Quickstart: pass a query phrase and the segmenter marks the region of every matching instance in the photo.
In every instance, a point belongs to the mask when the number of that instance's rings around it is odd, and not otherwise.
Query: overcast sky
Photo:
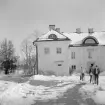
[[[47,32],[48,30],[48,25],[51,24],[55,24],[56,26],[61,28],[61,31],[66,32],[74,32],[76,28],[80,27],[82,31],[86,32],[89,27],[95,28],[93,29],[96,31],[105,31],[105,0],[0,0],[0,40],[4,39],[5,38],[11,39],[15,45],[18,53],[19,53],[20,45],[23,39],[30,35],[32,33],[37,29],[41,31],[42,32]]]

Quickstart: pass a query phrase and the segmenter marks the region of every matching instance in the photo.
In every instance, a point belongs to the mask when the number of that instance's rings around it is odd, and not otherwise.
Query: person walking
[[[94,70],[93,65],[92,63],[91,66],[89,70],[90,79],[90,83],[92,83],[93,82],[94,84],[94,72],[93,74]]]
[[[81,66],[81,69],[80,80],[84,81],[84,77],[85,75],[84,70]]]
[[[94,70],[95,80],[95,84],[97,84],[98,86],[99,82],[99,77],[100,71],[97,65],[96,66]]]

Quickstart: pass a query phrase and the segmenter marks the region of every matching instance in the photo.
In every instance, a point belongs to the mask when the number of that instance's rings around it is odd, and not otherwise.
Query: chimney
[[[55,30],[55,25],[49,25],[49,30],[52,31],[50,30]]]
[[[80,34],[81,32],[81,28],[77,28],[76,31],[76,33]]]
[[[94,33],[93,28],[88,28],[88,33],[90,34]]]
[[[56,30],[59,34],[60,32],[60,28],[56,28]]]

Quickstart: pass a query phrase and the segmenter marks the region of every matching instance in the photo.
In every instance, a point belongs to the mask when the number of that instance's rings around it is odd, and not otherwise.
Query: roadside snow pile
[[[97,91],[95,96],[93,98],[94,101],[99,104],[104,105],[105,105],[105,91]]]
[[[105,77],[104,76],[100,76],[99,79],[99,85],[97,86],[98,85],[94,85],[89,83],[81,87],[80,91],[79,89],[80,93],[82,93],[82,96],[85,98],[83,99],[92,98],[95,102],[96,103],[101,104],[105,104]]]
[[[73,81],[78,82],[79,80],[78,76],[73,75],[71,76],[53,76],[55,75],[50,76],[38,75],[34,75],[36,76],[32,76],[30,79],[30,80],[34,80],[47,81]]]
[[[58,84],[51,87],[47,87],[42,85],[38,86],[34,86],[29,84],[28,82],[24,83],[17,83],[5,81],[0,81],[0,105],[27,105],[36,104],[34,103],[38,100],[43,101],[48,101],[52,99],[56,99],[63,96],[65,92],[69,89],[74,87],[76,84],[78,78],[76,76],[66,77],[65,75],[65,77],[45,76],[38,76],[40,75],[34,77],[36,78],[34,79],[39,80],[37,79],[42,80],[50,80],[48,81],[52,80],[52,81],[54,80],[61,81],[63,82],[58,82]],[[73,83],[71,82],[74,81]],[[32,77],[31,79],[33,79]]]
[[[32,87],[30,86],[25,85],[25,86],[22,84],[13,84],[15,85],[11,85],[10,87],[0,94],[0,104],[3,105],[21,105],[26,104],[24,105],[29,105],[35,102],[32,101],[35,101],[32,99],[34,98],[30,96],[32,95],[28,96],[27,95],[30,89],[31,91]]]
[[[104,104],[105,105],[105,76],[100,76],[100,82],[99,87],[95,95],[94,97],[93,95],[93,99],[96,103],[100,104]]]

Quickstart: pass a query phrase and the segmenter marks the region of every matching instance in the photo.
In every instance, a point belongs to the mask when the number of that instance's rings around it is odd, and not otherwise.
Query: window
[[[50,34],[48,37],[49,39],[53,39],[56,40],[57,38],[58,37],[54,34]]]
[[[91,39],[89,38],[85,40],[85,44],[95,44],[96,43],[94,39]]]
[[[57,48],[56,52],[57,50],[57,54],[61,54],[62,51],[61,48]]]
[[[90,45],[93,44],[91,45],[96,45],[100,43],[98,41],[95,37],[91,36],[89,36],[84,39],[82,44]]]
[[[72,69],[75,70],[76,69],[76,65],[72,65]]]
[[[75,52],[72,52],[71,55],[71,59],[75,59]]]
[[[58,64],[58,66],[62,66],[62,64]]]
[[[88,54],[88,58],[90,58],[91,60],[92,56],[92,52],[89,51]]]
[[[50,49],[48,48],[44,48],[44,50],[45,54],[49,54],[50,53]]]

